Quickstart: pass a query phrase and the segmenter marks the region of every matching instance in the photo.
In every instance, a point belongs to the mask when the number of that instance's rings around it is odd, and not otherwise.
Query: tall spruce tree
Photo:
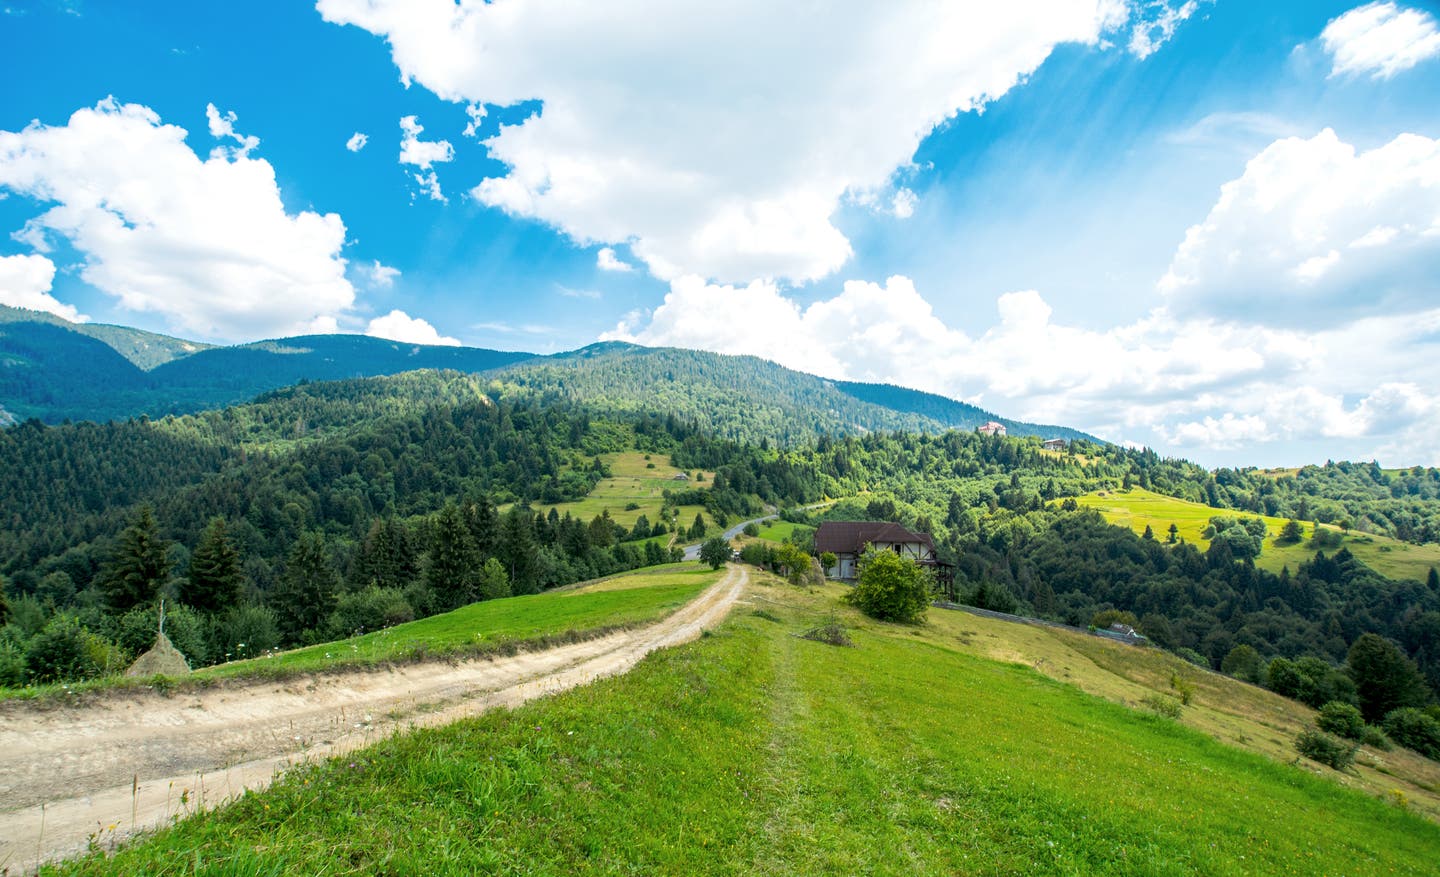
[[[424,576],[439,609],[446,611],[468,604],[476,599],[481,558],[470,529],[460,509],[453,503],[447,503],[436,515],[433,525],[429,558]]]
[[[202,533],[190,560],[188,577],[181,586],[179,597],[182,603],[203,613],[216,613],[231,608],[239,602],[243,578],[239,551],[229,536],[228,526],[224,517],[213,517]]]
[[[509,574],[512,592],[517,595],[539,593],[539,564],[538,549],[535,543],[530,514],[517,503],[503,518],[497,555]]]
[[[287,642],[301,641],[305,632],[318,629],[334,608],[339,578],[330,562],[323,535],[317,532],[308,532],[301,535],[288,554],[284,572],[271,596],[270,604],[277,614],[277,620]]]
[[[156,599],[167,580],[171,567],[168,554],[171,543],[160,536],[157,523],[149,505],[142,505],[131,522],[121,534],[110,559],[102,569],[99,579],[99,587],[107,607],[114,612],[122,613],[138,605],[150,603]]]

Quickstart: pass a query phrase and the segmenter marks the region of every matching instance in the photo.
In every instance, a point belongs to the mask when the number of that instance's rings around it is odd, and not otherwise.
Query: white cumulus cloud
[[[165,123],[149,108],[108,98],[93,108],[79,109],[63,127],[33,123],[19,132],[0,131],[0,187],[52,206],[30,220],[17,237],[43,250],[52,236],[65,237],[84,258],[81,279],[118,299],[125,308],[162,314],[173,329],[211,339],[247,339],[290,332],[343,312],[352,306],[355,292],[345,277],[345,227],[338,214],[288,213],[281,199],[273,168],[267,161],[248,157],[247,137],[235,151],[202,159],[185,144],[186,130]],[[233,138],[233,117],[213,113],[212,123],[224,136]]]
[[[348,139],[345,145],[347,150],[353,152],[358,152],[364,148],[368,143],[368,135],[357,131]]]
[[[947,325],[907,277],[894,276],[883,284],[850,280],[836,296],[802,305],[768,281],[739,287],[710,284],[694,276],[672,281],[670,291],[655,311],[632,313],[603,337],[657,346],[677,346],[764,357],[791,368],[831,378],[893,383],[963,399],[1024,420],[1072,425],[1109,438],[1142,436],[1170,447],[1215,452],[1282,441],[1346,440],[1364,457],[1392,449],[1398,462],[1440,461],[1440,439],[1403,446],[1400,438],[1440,430],[1440,393],[1427,388],[1440,387],[1440,309],[1360,321],[1314,332],[1198,317],[1178,319],[1162,308],[1131,324],[1099,330],[1058,323],[1049,304],[1034,290],[1011,291],[996,299],[996,321],[976,336]]]
[[[1275,141],[1248,163],[1242,177],[1222,185],[1218,200],[1204,221],[1188,229],[1159,285],[1175,312],[1260,321],[1274,325],[1322,325],[1348,321],[1368,313],[1413,310],[1436,303],[1440,270],[1440,141],[1405,133],[1384,145],[1361,153],[1327,129],[1308,139],[1290,138]]]
[[[56,269],[54,264],[46,257],[39,255],[0,256],[0,304],[32,310],[49,312],[72,322],[84,322],[89,318],[79,313],[75,307],[60,302],[50,294]]]
[[[603,247],[597,254],[597,267],[601,270],[611,272],[629,272],[633,270],[632,265],[618,258],[613,248]]]
[[[420,168],[420,172],[413,173],[413,178],[422,193],[434,200],[443,202],[447,200],[443,194],[433,164],[448,162],[454,159],[454,148],[447,140],[425,141],[419,138],[424,129],[417,121],[417,116],[401,117],[399,122],[402,133],[399,162]]]
[[[1321,45],[1332,57],[1332,76],[1369,74],[1373,79],[1390,78],[1426,60],[1440,55],[1440,37],[1435,18],[1428,12],[1399,6],[1393,2],[1373,2],[1349,11],[1329,22],[1320,36]]]
[[[257,137],[237,133],[234,126],[238,120],[235,112],[220,113],[213,103],[206,105],[206,112],[209,131],[213,138],[234,140],[237,145],[232,147],[218,146],[211,153],[213,157],[222,157],[245,158],[258,146],[260,141]]]
[[[471,105],[508,107],[539,100],[540,111],[518,124],[504,126],[482,143],[508,170],[475,186],[471,195],[484,204],[549,223],[582,244],[625,241],[654,274],[670,280],[691,274],[729,282],[767,277],[798,282],[830,275],[851,256],[850,243],[830,217],[848,193],[882,189],[934,128],[956,114],[982,108],[1014,87],[1063,42],[1095,45],[1129,19],[1124,0],[1032,0],[1003,4],[906,2],[815,5],[748,0],[729,3],[553,0],[501,4],[450,0],[318,0],[317,9],[331,22],[355,25],[385,38],[405,83],[417,82],[444,99]]]
[[[400,270],[383,264],[377,260],[373,260],[371,264],[360,266],[358,270],[372,288],[383,289],[393,288],[395,279],[402,275]]]
[[[396,309],[385,315],[370,320],[365,332],[366,335],[408,343],[444,346],[460,346],[460,341],[455,338],[443,336],[425,319],[411,317],[403,311]]]

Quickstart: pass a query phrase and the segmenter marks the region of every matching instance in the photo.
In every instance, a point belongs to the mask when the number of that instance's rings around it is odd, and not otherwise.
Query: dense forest
[[[671,558],[670,535],[693,524],[675,519],[679,506],[704,505],[716,521],[842,496],[831,515],[896,520],[934,534],[943,558],[957,567],[956,597],[973,603],[1084,624],[1106,611],[1128,612],[1154,641],[1217,667],[1240,645],[1262,656],[1339,661],[1367,631],[1394,640],[1440,688],[1440,582],[1388,581],[1327,540],[1298,568],[1275,574],[1255,569],[1242,512],[1262,510],[1312,522],[1345,513],[1353,526],[1398,527],[1405,513],[1433,522],[1435,470],[1391,472],[1343,463],[1291,473],[1208,471],[1187,462],[1079,439],[1064,453],[1044,452],[1035,437],[990,438],[970,431],[822,434],[808,442],[739,441],[660,407],[651,410],[575,402],[553,391],[451,372],[414,372],[393,377],[306,384],[267,393],[250,404],[183,417],[48,426],[33,420],[1,432],[0,559],[10,622],[0,634],[0,681],[8,684],[97,673],[127,659],[153,639],[155,597],[179,602],[167,627],[193,662],[206,662],[386,625],[492,595],[525,593]],[[581,521],[544,508],[585,496],[607,472],[602,454],[629,449],[669,454],[677,467],[715,472],[709,484],[674,491],[658,521],[626,530],[603,515]],[[1213,501],[1223,534],[1207,552],[1114,527],[1066,498],[1130,485]],[[1314,527],[1297,523],[1298,538],[1314,538]]]

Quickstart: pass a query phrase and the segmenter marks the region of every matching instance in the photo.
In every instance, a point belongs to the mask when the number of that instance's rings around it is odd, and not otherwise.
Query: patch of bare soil
[[[442,724],[498,706],[508,707],[627,671],[651,651],[689,641],[724,618],[749,581],[745,569],[734,565],[724,578],[681,609],[653,625],[544,651],[452,663],[438,662],[224,686],[169,696],[147,689],[73,706],[7,710],[0,722],[0,873],[18,873],[85,850],[93,842],[106,847],[131,833],[168,824],[173,818],[220,805],[244,792],[267,786],[279,772],[302,761],[342,754],[401,730]]]

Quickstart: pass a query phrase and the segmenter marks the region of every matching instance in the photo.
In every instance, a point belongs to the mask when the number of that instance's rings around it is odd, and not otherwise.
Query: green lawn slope
[[[1223,744],[1195,729],[1087,693],[1024,665],[975,657],[946,614],[920,629],[861,622],[836,604],[837,587],[809,593],[779,585],[755,587],[749,604],[714,633],[689,645],[653,654],[629,673],[516,709],[391,739],[348,757],[304,767],[228,808],[186,820],[107,858],[98,854],[44,872],[74,874],[964,874],[1252,875],[1257,874],[1432,874],[1440,855],[1440,825],[1312,772]],[[836,613],[853,625],[854,649],[830,646],[795,636]]]
[[[1149,525],[1157,539],[1166,540],[1170,523],[1176,524],[1180,537],[1205,549],[1209,543],[1201,534],[1212,516],[1260,517],[1267,523],[1268,533],[1256,566],[1278,573],[1287,564],[1294,570],[1301,562],[1311,559],[1317,549],[1310,543],[1311,525],[1305,524],[1306,538],[1296,544],[1280,545],[1275,541],[1287,519],[1219,509],[1159,494],[1140,488],[1125,490],[1100,491],[1077,498],[1080,505],[1097,509],[1112,523],[1128,527],[1140,534]],[[1414,545],[1385,537],[1351,531],[1340,543],[1368,566],[1390,578],[1424,581],[1431,567],[1440,567],[1440,544]],[[1329,525],[1320,525],[1339,534],[1340,530]]]

